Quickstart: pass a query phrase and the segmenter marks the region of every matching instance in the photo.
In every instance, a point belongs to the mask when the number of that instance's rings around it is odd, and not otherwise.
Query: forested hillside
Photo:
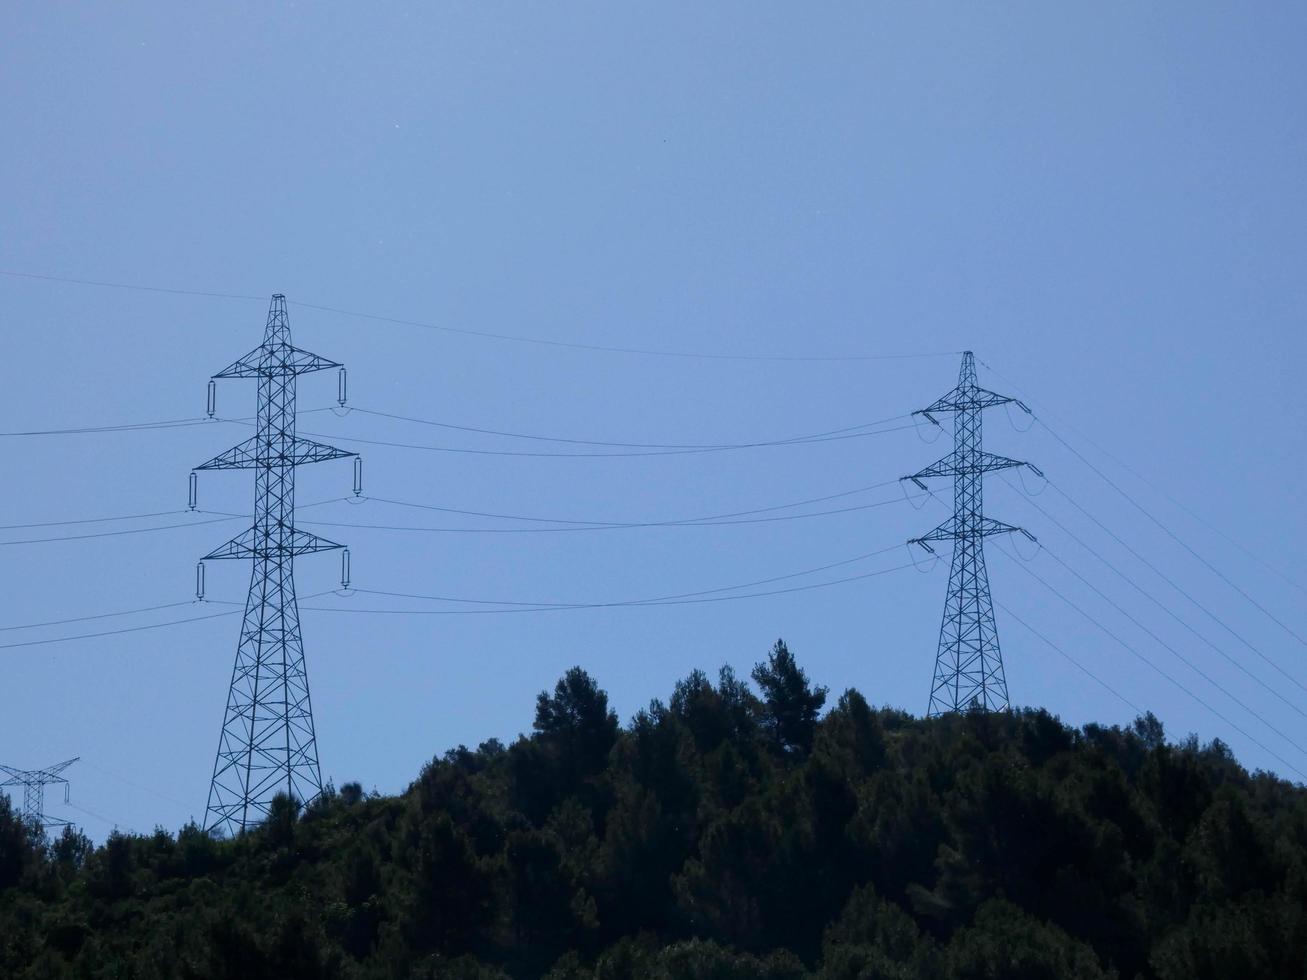
[[[265,827],[238,840],[213,841],[195,826],[145,837],[115,835],[99,848],[72,831],[46,842],[0,801],[0,976],[31,978],[609,978],[862,978],[1163,978],[1307,977],[1307,791],[1266,774],[1247,774],[1220,742],[1168,741],[1151,715],[1129,727],[1068,728],[1044,711],[957,715],[928,721],[869,705],[876,693],[826,696],[779,643],[747,682],[724,669],[715,680],[696,672],[622,727],[596,682],[578,667],[539,697],[532,733],[506,746],[495,740],[443,753],[398,797],[375,797],[347,784],[300,813],[283,799]]]

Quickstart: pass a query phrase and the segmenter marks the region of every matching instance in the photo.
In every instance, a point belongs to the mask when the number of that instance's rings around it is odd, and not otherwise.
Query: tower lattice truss
[[[24,820],[30,824],[47,828],[68,826],[70,822],[48,815],[44,809],[44,790],[47,785],[62,785],[64,789],[64,802],[68,803],[68,780],[60,774],[79,759],[73,758],[41,770],[20,770],[12,767],[0,765],[0,776],[8,777],[0,783],[0,787],[22,786],[24,791],[22,814]]]
[[[283,792],[303,804],[320,795],[322,783],[293,573],[294,557],[344,547],[295,527],[295,468],[300,465],[356,455],[296,436],[296,379],[300,375],[341,365],[292,346],[284,295],[272,296],[263,344],[213,377],[257,379],[258,401],[255,435],[237,446],[199,466],[198,470],[252,469],[255,476],[254,525],[207,555],[205,559],[251,559],[251,579],[206,810],[206,828],[235,835],[263,821],[275,796]]]
[[[909,541],[933,552],[932,542],[952,541],[953,551],[949,585],[942,621],[928,711],[929,716],[975,707],[987,710],[1003,710],[1009,706],[1008,692],[984,554],[984,539],[992,535],[1017,532],[1032,538],[1028,531],[984,516],[983,507],[984,474],[1025,465],[1038,472],[1031,464],[986,452],[982,448],[982,414],[985,409],[1010,403],[1029,411],[1020,401],[978,387],[974,355],[967,351],[963,356],[957,387],[918,414],[939,425],[936,415],[954,414],[954,451],[922,471],[904,478],[927,490],[927,479],[952,477],[954,482],[954,515],[929,533]]]

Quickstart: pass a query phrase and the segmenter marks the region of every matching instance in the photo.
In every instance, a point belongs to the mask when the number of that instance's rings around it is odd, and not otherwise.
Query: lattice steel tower
[[[0,787],[23,786],[24,794],[22,816],[25,821],[37,824],[44,828],[68,826],[70,822],[48,816],[44,811],[44,789],[46,785],[61,784],[65,787],[65,803],[68,803],[68,780],[59,774],[79,760],[74,758],[41,770],[26,771],[0,765],[0,772],[11,778],[1,783]]]
[[[990,535],[1018,532],[1034,539],[1027,531],[983,516],[983,474],[1024,465],[1039,473],[1034,465],[982,451],[982,412],[986,408],[1013,403],[1029,414],[1029,409],[1019,401],[978,387],[973,353],[964,353],[957,387],[927,408],[915,413],[938,425],[935,414],[954,413],[954,449],[949,455],[908,478],[924,490],[926,478],[954,477],[954,515],[925,536],[909,540],[934,553],[929,542],[953,541],[953,552],[949,588],[941,628],[928,712],[932,716],[976,706],[990,711],[1008,708],[1008,694],[984,556],[983,540]]]
[[[321,778],[293,575],[294,557],[344,547],[294,527],[294,475],[296,466],[356,455],[296,436],[296,380],[299,375],[341,365],[292,346],[284,294],[272,296],[263,344],[213,377],[218,378],[254,378],[258,380],[257,432],[247,441],[201,465],[198,470],[251,469],[255,470],[255,524],[208,555],[204,559],[253,559],[252,576],[206,811],[206,828],[234,835],[263,821],[273,797],[282,792],[305,804],[321,793]],[[210,381],[210,414],[214,406]]]

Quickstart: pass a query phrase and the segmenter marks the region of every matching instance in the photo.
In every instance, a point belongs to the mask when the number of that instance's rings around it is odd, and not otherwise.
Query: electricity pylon
[[[253,559],[252,575],[206,811],[206,829],[235,835],[263,821],[276,794],[283,793],[304,804],[321,794],[321,778],[293,575],[294,557],[344,547],[294,527],[294,475],[296,466],[357,455],[296,436],[296,378],[301,374],[342,366],[292,346],[285,297],[276,293],[271,300],[263,344],[213,377],[218,378],[254,378],[258,380],[257,432],[250,439],[201,465],[198,470],[247,469],[255,470],[255,510],[253,526],[204,557],[208,559]]]
[[[10,777],[0,787],[24,786],[23,819],[28,822],[40,825],[44,828],[68,826],[70,822],[48,816],[43,809],[45,785],[62,784],[65,789],[65,803],[67,803],[69,790],[68,780],[59,774],[79,760],[75,758],[41,770],[26,771],[0,765],[0,772]]]
[[[927,716],[976,707],[991,711],[1008,708],[1008,694],[982,544],[987,536],[1016,532],[1035,540],[1026,530],[983,516],[983,474],[1024,465],[1041,472],[1031,464],[982,451],[982,412],[987,408],[1013,403],[1029,414],[1029,409],[1019,400],[978,388],[974,357],[970,351],[964,352],[957,387],[927,408],[914,413],[939,426],[935,414],[954,413],[954,448],[951,454],[912,476],[904,477],[926,491],[925,479],[952,476],[954,480],[954,515],[926,535],[908,541],[934,553],[931,542],[953,541],[953,553],[949,587],[941,628]]]

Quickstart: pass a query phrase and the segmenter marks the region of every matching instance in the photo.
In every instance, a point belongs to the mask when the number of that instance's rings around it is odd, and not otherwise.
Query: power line
[[[1027,502],[1102,563],[1160,609],[1248,677],[1300,715],[1307,719],[1307,713],[1270,685],[1254,674],[1172,610],[1169,606],[1151,594],[1047,511],[1044,507],[1027,497]],[[1016,489],[1010,480],[1004,480],[1009,486]]]
[[[1307,688],[1299,681],[1218,616],[1149,560],[1108,527],[1056,484],[1050,481],[1049,486],[1064,499],[1112,538],[1138,560],[1157,575],[1183,597],[1240,642],[1244,646],[1305,693]]]
[[[910,562],[889,568],[819,583],[782,589],[734,595],[703,596],[697,598],[619,601],[609,602],[535,605],[516,605],[512,608],[461,610],[423,610],[365,609],[342,607],[302,607],[308,610],[317,611],[390,615],[477,615],[507,613],[545,612],[611,608],[625,608],[712,603],[773,596],[816,590],[868,579],[914,567]],[[449,599],[443,601],[477,601]]]
[[[1228,586],[1234,590],[1296,641],[1307,648],[1307,639],[1291,628],[1245,590],[1234,582],[1223,572],[1184,541],[1180,537],[1122,488],[1051,428],[1041,419],[1036,420],[1060,443],[1168,536]]]
[[[241,609],[228,610],[228,611],[166,621],[157,623],[82,634],[0,644],[0,650],[46,645],[147,631],[213,619],[226,616],[238,615]],[[312,600],[328,594],[334,590],[325,590],[305,597],[306,600]],[[108,618],[104,616],[95,617],[78,617],[61,622],[74,622],[86,619]],[[243,605],[239,603],[227,603],[214,600],[220,604]],[[17,629],[26,627],[9,627],[5,629]],[[199,604],[189,600],[186,604]],[[167,608],[166,605],[152,608]],[[134,610],[137,612],[149,610]],[[130,611],[121,614],[127,615]]]
[[[0,437],[19,437],[63,435],[133,431],[160,429],[183,428],[211,423],[220,420],[203,418],[190,418],[186,419],[162,420],[149,422],[96,426],[87,426],[52,429],[0,432]]]
[[[82,534],[0,541],[0,547],[81,540],[148,533],[230,521],[234,517],[217,517],[209,519],[184,522],[140,528],[134,528],[109,531],[91,532]]]
[[[170,288],[96,280],[83,279],[4,270],[0,270],[0,275],[11,277],[89,286],[179,295],[187,295],[203,297],[262,301],[262,297],[249,295]]]
[[[193,600],[184,600],[176,602],[168,603],[128,610],[32,623],[0,627],[0,632],[40,628],[110,618],[114,618],[144,613],[193,604]]]
[[[7,525],[0,525],[0,530],[12,530],[59,526],[116,522],[179,515],[187,512],[179,509],[165,511],[94,518],[86,518],[36,522]]]
[[[1007,615],[1034,635],[1078,669],[1135,711],[1141,717],[1145,711],[1131,701],[1101,678],[1095,674],[1041,632],[1036,629],[999,600],[995,600],[995,604]]]
[[[229,611],[167,621],[159,623],[60,637],[15,642],[0,644],[0,649],[10,649],[45,645],[147,631],[238,614],[239,610],[229,610]]]
[[[845,434],[909,418],[909,415],[899,415],[880,420],[807,435],[775,440],[737,444],[681,444],[608,441],[568,438],[473,427],[351,406],[346,412],[357,412],[377,417],[458,431],[528,440],[591,446],[646,449],[709,450],[722,450],[803,442],[825,437]]]
[[[689,352],[588,344],[489,332],[366,313],[297,301],[295,305],[310,309],[344,316],[418,328],[436,330],[481,338],[592,352],[624,354],[668,358],[725,361],[804,362],[845,362],[914,359],[947,356],[952,356],[958,352],[908,353],[849,355],[772,355]]]
[[[109,531],[89,532],[84,534],[68,535],[0,541],[0,547],[15,545],[50,543],[130,535],[177,529],[231,521],[237,519],[243,519],[245,515],[239,515],[218,511],[196,511],[196,513],[208,513],[219,515],[208,519],[188,521],[140,528],[131,528]],[[61,524],[95,523],[101,521],[111,521],[133,519],[127,517],[65,521],[38,525],[14,525],[15,528],[30,526],[49,526]],[[308,508],[349,498],[331,498],[327,500],[300,505],[301,508]],[[165,515],[186,513],[190,511],[161,512]]]
[[[533,453],[496,450],[483,450],[388,442],[352,436],[353,441],[433,451],[495,455],[589,457],[695,454],[831,441],[904,431],[912,426],[896,426],[868,432],[864,430],[908,418],[900,415],[861,424],[799,436],[739,443],[705,444],[669,444],[590,440],[522,433],[443,423],[433,420],[356,407],[352,407],[344,413],[357,412],[377,417],[466,432],[527,440],[567,444],[652,450],[647,452],[619,453]],[[0,432],[0,437],[24,437],[129,432],[202,426],[217,422],[247,425],[255,423],[253,417],[229,418],[215,416],[210,418],[191,418],[105,425]],[[299,411],[300,415],[338,410],[335,405]],[[323,434],[305,433],[326,438]]]
[[[797,514],[724,520],[671,521],[615,524],[587,524],[556,527],[539,527],[481,528],[408,526],[328,521],[304,521],[299,523],[310,526],[339,527],[407,532],[482,534],[529,534],[606,531],[662,527],[708,527],[774,523],[845,514],[900,504],[908,500],[925,498],[925,493],[841,508]],[[531,518],[509,518],[523,520],[534,520]]]
[[[69,801],[65,801],[64,805],[85,815],[109,825],[116,831],[122,828],[132,835],[138,836],[142,836],[139,831],[135,830],[132,826],[118,821],[113,820],[100,814]]]
[[[549,518],[476,511],[377,497],[369,497],[365,499],[392,505],[460,515],[538,523],[588,525],[607,527],[645,527],[687,524],[749,516],[829,501],[859,494],[897,484],[898,480],[888,480],[874,484],[813,498],[782,504],[740,511],[715,514],[694,518],[653,521],[599,521]],[[915,499],[918,495],[912,495],[909,499]]]
[[[1307,749],[1270,723],[1261,715],[1231,692],[1223,685],[1183,655],[1151,629],[1117,603],[1051,550],[1045,548],[1045,552],[1062,567],[1073,575],[1113,608],[1165,649],[1254,718],[1258,718],[1265,725],[1299,751],[1307,756]]]
[[[211,417],[196,417],[166,420],[156,420],[138,423],[123,423],[98,426],[81,426],[62,428],[0,432],[0,437],[29,437],[128,432],[180,428],[208,425],[217,423],[251,424],[254,417],[230,418],[215,415]],[[325,406],[299,411],[301,415],[313,414],[325,411],[334,411],[338,406]]]
[[[1307,639],[1290,627],[1173,531],[1050,426],[1044,419],[1037,417],[1036,421],[1057,441],[1184,550],[1299,643],[1307,647]],[[1069,427],[1088,443],[1135,475],[1147,485],[1152,484],[1110,453],[1098,446],[1068,423]],[[1301,589],[1298,584],[1240,544],[1239,547],[1295,587]],[[1179,507],[1228,540],[1234,540],[1213,527],[1163,491],[1159,491]]]
[[[843,355],[771,355],[711,353],[659,350],[581,343],[498,333],[354,311],[318,304],[295,302],[297,306],[347,317],[444,332],[487,339],[590,352],[610,353],[668,358],[726,361],[821,362],[847,362],[916,359],[945,356],[953,356],[956,352]],[[252,295],[189,290],[0,270],[0,274],[11,277],[89,286],[169,294],[243,300],[262,300]]]
[[[333,438],[369,445],[434,452],[490,456],[541,458],[625,458],[706,454],[717,452],[762,448],[815,444],[860,438],[914,429],[912,424],[869,431],[827,436],[765,441],[689,449],[669,449],[604,452],[546,452],[485,449],[441,446],[391,441],[345,435],[328,436],[322,433],[306,432],[302,434],[318,438]]]
[[[112,779],[131,787],[151,794],[161,799],[185,808],[189,811],[191,804],[179,800],[150,787],[136,782],[118,773],[105,769],[82,758],[82,764]]]
[[[660,603],[665,601],[702,597],[765,585],[815,574],[867,560],[896,550],[902,546],[895,545],[808,569],[739,584],[703,590],[652,597],[638,600],[624,600],[607,603],[593,603],[525,602],[517,601],[473,599],[454,597],[391,592],[363,589],[355,590],[363,594],[427,601],[452,602],[480,605],[513,606],[540,608],[593,608],[606,605],[630,606]]]
[[[1099,453],[1111,460],[1208,530],[1217,535],[1294,588],[1307,593],[1307,588],[1239,540],[1221,529],[1185,504],[1164,488],[1151,480],[1133,466],[1092,439],[1067,419],[1052,412],[1047,412]],[[988,367],[1015,387],[1015,383],[1006,378],[1001,372],[986,363]]]
[[[1307,780],[1307,775],[1225,715],[1141,653],[1117,634],[1045,580],[1028,569],[1018,560],[1014,560],[1014,564],[1125,649],[1228,725],[1285,766]],[[1264,724],[1291,744],[1303,751],[1294,741],[1262,718]],[[1217,685],[1220,690],[1255,717],[1259,716],[1227,691]],[[1190,664],[1191,668],[1206,678],[1204,673]],[[1181,655],[1180,660],[1189,664]]]

